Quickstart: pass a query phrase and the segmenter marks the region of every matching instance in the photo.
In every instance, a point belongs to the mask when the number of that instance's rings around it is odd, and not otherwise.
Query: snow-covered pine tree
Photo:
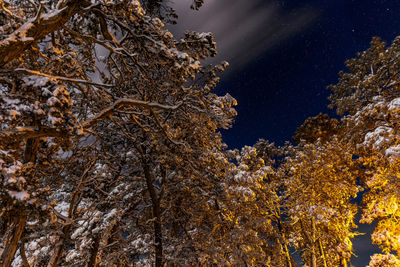
[[[371,257],[370,266],[398,266],[400,262],[400,248],[398,244],[400,230],[398,222],[400,218],[399,173],[398,169],[400,150],[399,120],[400,116],[400,79],[399,75],[400,59],[400,38],[396,37],[390,46],[378,38],[373,38],[370,48],[358,54],[356,58],[351,59],[346,62],[348,72],[341,72],[337,84],[329,86],[333,92],[330,97],[331,107],[335,107],[338,113],[344,115],[342,119],[343,129],[343,138],[360,165],[360,180],[367,191],[363,197],[363,213],[360,222],[365,223],[371,223],[376,219],[378,223],[371,237],[373,243],[379,245],[384,254],[376,254]]]
[[[0,258],[2,266],[18,265],[33,266],[77,266],[151,264],[159,266],[165,263],[184,265],[205,261],[215,248],[205,241],[217,218],[216,198],[224,198],[224,173],[228,164],[222,151],[226,148],[216,130],[229,127],[236,113],[233,107],[236,101],[229,95],[221,97],[211,93],[218,81],[217,72],[223,70],[225,65],[202,67],[200,60],[215,54],[215,44],[210,33],[189,32],[178,42],[163,25],[173,17],[172,10],[150,5],[150,1],[79,1],[75,0],[23,1],[3,1],[1,6],[0,51],[0,108],[1,124],[0,141],[1,197]],[[194,1],[194,8],[200,7],[202,1]]]

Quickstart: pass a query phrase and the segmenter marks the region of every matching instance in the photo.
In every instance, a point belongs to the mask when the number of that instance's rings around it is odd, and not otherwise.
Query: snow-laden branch
[[[115,111],[117,111],[121,108],[127,106],[139,106],[148,109],[152,109],[152,108],[164,110],[175,110],[179,108],[182,104],[183,103],[179,103],[176,105],[171,106],[169,105],[165,105],[153,102],[149,102],[131,99],[119,99],[113,104],[107,108],[103,110],[98,114],[82,124],[83,128],[89,128],[97,123],[98,121],[103,119],[107,117],[112,113]]]
[[[86,80],[71,78],[60,76],[55,76],[44,73],[38,71],[21,68],[18,68],[11,71],[16,72],[21,72],[25,74],[35,75],[40,76],[46,77],[52,80],[58,80],[75,83],[79,83],[91,85],[99,87],[104,87],[111,88],[115,86],[111,84],[108,84],[98,83]]]
[[[2,131],[0,133],[0,141],[11,140],[20,140],[32,138],[53,137],[62,137],[71,136],[75,132],[73,128],[67,129],[62,129],[46,127],[37,128],[33,127],[19,127],[19,128]],[[182,104],[182,103],[173,106],[156,103],[130,99],[120,99],[110,106],[106,108],[96,115],[90,119],[82,123],[80,127],[84,130],[88,129],[93,126],[100,121],[106,118],[114,112],[124,107],[131,106],[139,106],[148,109],[155,109],[168,110],[170,111],[178,109]]]
[[[20,27],[3,40],[0,41],[0,66],[3,66],[19,56],[33,43],[43,38],[50,33],[55,31],[68,21],[79,9],[83,2],[79,0],[66,0],[64,7],[48,13],[42,14],[36,18],[31,18]]]

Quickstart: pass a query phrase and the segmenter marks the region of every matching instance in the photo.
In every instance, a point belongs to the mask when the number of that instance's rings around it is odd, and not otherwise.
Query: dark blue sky
[[[280,6],[280,11],[288,14],[292,12],[296,13],[300,7],[318,11],[317,17],[304,29],[289,38],[283,40],[272,48],[259,55],[243,67],[234,71],[223,77],[218,87],[218,92],[228,92],[238,100],[238,116],[233,128],[223,132],[224,139],[231,148],[238,148],[244,145],[252,145],[260,138],[267,139],[278,144],[282,144],[293,136],[296,129],[307,117],[316,115],[321,112],[333,115],[334,111],[327,109],[329,91],[325,87],[337,81],[338,72],[344,69],[344,61],[355,56],[357,52],[367,49],[373,36],[380,36],[384,40],[390,43],[400,32],[400,4],[396,1],[387,1],[383,0],[375,1],[326,0],[312,1],[272,1]],[[268,24],[263,26],[268,29]]]

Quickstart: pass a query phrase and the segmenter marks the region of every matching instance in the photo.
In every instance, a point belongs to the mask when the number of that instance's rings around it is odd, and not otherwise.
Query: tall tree
[[[223,208],[224,225],[219,226],[227,229],[221,239],[221,243],[227,247],[227,251],[223,251],[225,254],[218,256],[224,264],[253,266],[259,265],[274,266],[284,266],[292,263],[288,248],[288,242],[284,224],[281,214],[281,203],[278,194],[278,190],[280,183],[275,177],[275,170],[257,154],[257,150],[254,147],[244,146],[241,151],[232,151],[238,166],[232,164],[231,169],[227,176],[226,189],[227,187],[227,197],[226,202],[221,205]]]
[[[217,129],[229,127],[236,113],[233,107],[237,102],[229,95],[219,97],[211,92],[218,81],[217,73],[227,65],[202,67],[199,60],[216,54],[212,34],[189,32],[179,41],[175,40],[151,6],[146,14],[139,1],[87,1],[61,0],[38,3],[34,1],[2,2],[2,26],[0,30],[1,100],[0,166],[2,175],[0,191],[1,203],[0,251],[2,266],[10,266],[18,249],[16,261],[29,266],[86,265],[130,265],[141,262],[158,266],[165,264],[193,264],[205,258],[213,249],[204,247],[207,237],[207,227],[212,227],[216,205],[206,202],[224,196],[223,175],[227,165],[222,152],[225,148]],[[196,0],[195,7],[199,7],[201,2]]]
[[[309,118],[297,129],[296,134],[293,138],[298,144],[293,147],[289,147],[289,153],[281,167],[282,179],[286,179],[284,190],[284,196],[287,207],[287,214],[291,218],[294,229],[291,234],[292,245],[301,252],[304,263],[310,266],[346,266],[350,259],[352,251],[352,239],[357,233],[352,229],[356,227],[354,218],[358,210],[353,200],[362,189],[357,183],[358,165],[347,145],[341,138],[342,127],[338,121],[325,114],[320,114],[314,117]]]
[[[379,244],[385,254],[375,254],[371,259],[370,266],[395,266],[399,264],[399,251],[394,240],[398,238],[397,221],[399,217],[397,207],[399,205],[397,164],[399,155],[399,112],[400,108],[399,93],[399,68],[400,40],[398,36],[389,47],[378,38],[374,38],[371,43],[371,47],[358,55],[358,57],[347,61],[348,72],[341,72],[338,84],[330,86],[334,93],[330,96],[332,106],[337,108],[338,113],[347,115],[342,119],[345,130],[343,135],[353,154],[358,157],[359,164],[362,166],[360,174],[361,181],[368,191],[363,198],[364,207],[361,222],[370,223],[378,219],[378,223],[371,237],[374,244]]]

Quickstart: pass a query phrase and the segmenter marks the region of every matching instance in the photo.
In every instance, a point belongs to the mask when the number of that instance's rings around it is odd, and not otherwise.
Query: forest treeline
[[[292,142],[280,147],[261,139],[253,146],[246,146],[239,150],[228,150],[218,130],[230,128],[234,120],[236,100],[228,94],[220,96],[213,93],[219,74],[229,65],[225,62],[215,66],[202,64],[201,60],[216,54],[216,46],[211,33],[186,32],[182,39],[176,40],[164,25],[176,22],[177,15],[167,3],[156,0],[49,0],[45,1],[27,0],[13,1],[3,0],[0,6],[0,266],[158,266],[296,266],[295,255],[300,255],[304,266],[348,266],[353,252],[352,240],[357,234],[356,224],[377,222],[370,241],[380,246],[381,253],[372,256],[369,266],[400,266],[400,132],[400,37],[389,46],[376,37],[369,48],[346,62],[347,70],[339,73],[338,83],[331,85],[330,104],[338,112],[338,119],[322,114],[307,119],[297,130]],[[202,1],[194,0],[191,8],[200,9]]]

